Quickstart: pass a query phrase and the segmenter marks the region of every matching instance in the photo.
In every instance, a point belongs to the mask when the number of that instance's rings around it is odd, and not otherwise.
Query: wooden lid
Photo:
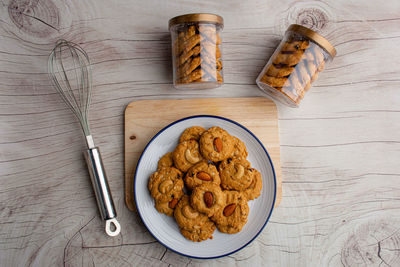
[[[333,45],[331,45],[329,41],[327,39],[320,35],[316,32],[308,28],[301,25],[295,24],[291,24],[287,30],[288,31],[292,31],[300,34],[307,37],[313,41],[315,42],[329,53],[333,60],[336,54],[336,50]]]
[[[175,25],[184,23],[199,22],[207,22],[214,23],[218,24],[223,27],[223,18],[220,16],[215,14],[205,13],[196,13],[192,14],[187,14],[178,16],[173,18],[169,20],[169,28],[170,28]]]

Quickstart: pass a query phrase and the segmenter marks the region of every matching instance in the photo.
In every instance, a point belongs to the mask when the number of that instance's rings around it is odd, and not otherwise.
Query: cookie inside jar
[[[212,14],[188,14],[172,18],[169,23],[170,27],[172,45],[173,73],[174,87],[181,89],[206,89],[220,87],[223,83],[223,68],[221,40],[221,31],[223,27],[223,22],[222,17]]]
[[[326,62],[331,61],[336,54],[335,48],[323,37],[310,29],[300,25],[293,24],[288,29],[285,34],[284,38],[268,62],[259,75],[256,81],[259,88],[267,94],[271,98],[292,107],[298,107],[306,92],[310,89],[311,85],[317,78],[319,73],[323,71]]]

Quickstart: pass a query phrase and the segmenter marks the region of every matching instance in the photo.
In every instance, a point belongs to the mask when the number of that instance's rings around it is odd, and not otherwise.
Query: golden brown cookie
[[[174,43],[175,52],[176,54],[180,54],[183,49],[184,49],[183,44],[185,44],[185,40],[186,41],[193,36],[194,36],[196,31],[195,26],[191,25],[183,32],[180,32]]]
[[[158,170],[150,176],[148,184],[148,188],[150,192],[152,197],[157,201],[164,202],[169,202],[175,199],[179,199],[183,194],[183,190],[184,184],[181,171],[173,167],[165,167]]]
[[[181,233],[188,239],[197,242],[212,238],[212,234],[215,230],[215,226],[213,222],[206,215],[195,210],[190,206],[189,197],[188,195],[184,195],[179,202],[174,212],[174,216],[181,230]]]
[[[216,65],[216,67],[217,71],[221,71],[222,69],[222,61],[221,60],[217,60]]]
[[[180,170],[184,172],[185,172],[191,167],[203,159],[203,158],[199,151],[199,145],[197,141],[193,140],[189,140],[178,144],[176,148],[173,153],[173,160],[176,167]]]
[[[297,40],[299,41],[286,42],[282,45],[281,50],[282,51],[293,51],[291,52],[307,49],[309,46],[309,41],[305,40]]]
[[[219,127],[213,127],[204,132],[200,139],[200,149],[201,153],[205,159],[215,162],[223,160],[227,158],[232,154],[234,147],[234,139],[226,131]]]
[[[224,202],[224,195],[219,185],[217,185],[210,183],[206,183],[208,184],[203,184],[194,188],[191,195],[190,199],[190,203],[192,207],[196,210],[205,214],[210,217],[216,213],[222,206]]]
[[[196,34],[192,36],[191,37],[184,41],[179,43],[180,44],[179,47],[178,54],[189,51],[198,44],[199,44],[202,38],[199,34]]]
[[[217,224],[217,228],[222,232],[231,234],[239,232],[247,222],[247,218],[249,213],[249,207],[247,203],[247,200],[242,193],[235,191],[223,191],[225,195],[225,202],[222,209],[215,213],[211,219]]]
[[[185,141],[192,140],[192,139],[198,141],[199,141],[201,135],[207,130],[202,127],[198,126],[194,126],[184,130],[179,139],[180,144],[181,143]]]
[[[266,75],[264,75],[261,79],[261,81],[271,86],[272,87],[282,87],[286,85],[288,80],[288,78],[286,77],[274,77]]]
[[[212,183],[218,185],[220,185],[220,178],[219,173],[215,165],[204,160],[198,163],[189,169],[184,179],[185,184],[188,189],[191,190],[195,187],[206,183]]]
[[[181,83],[188,83],[196,81],[199,79],[201,79],[201,77],[205,75],[205,72],[201,69],[196,69],[188,75],[183,77],[178,81]]]
[[[198,229],[188,230],[183,228],[179,229],[184,237],[195,242],[198,242],[213,238],[213,236],[212,235],[216,228],[215,224],[210,220],[208,220],[205,224],[204,223],[200,229]]]
[[[179,68],[180,73],[178,74],[182,77],[184,77],[190,75],[199,65],[200,67],[201,62],[201,58],[202,57],[198,56],[186,61],[186,62],[183,66]]]
[[[290,75],[291,72],[294,71],[294,67],[286,66],[288,65],[278,64],[272,64],[267,68],[266,73],[267,76],[278,77],[284,77]]]
[[[156,200],[155,203],[155,207],[160,213],[164,213],[169,216],[173,216],[174,210],[179,200],[178,198],[174,198],[173,200],[169,201],[160,201]]]
[[[169,152],[167,153],[163,156],[161,158],[158,163],[158,169],[160,169],[164,167],[173,167],[173,163],[172,152]]]
[[[185,63],[190,57],[199,55],[201,49],[199,45],[197,45],[192,49],[186,52],[182,53],[183,54],[179,56],[179,65],[181,65]]]
[[[249,162],[243,158],[228,158],[220,163],[219,168],[220,175],[221,179],[221,184],[222,188],[229,190],[235,190],[240,191],[244,190],[249,187],[252,182],[254,177],[254,173],[250,166]]]
[[[233,136],[232,136],[234,140],[234,148],[233,152],[232,157],[236,157],[247,158],[248,154],[247,149],[244,143],[244,142],[237,138]]]
[[[288,51],[282,51],[278,53],[273,60],[273,64],[284,64],[289,66],[293,66],[297,64],[301,59],[303,55],[304,51],[298,51],[294,52]]]
[[[253,179],[249,187],[244,190],[243,193],[245,197],[249,200],[252,200],[260,196],[261,191],[262,187],[262,180],[261,173],[255,169],[253,168],[250,169],[250,170],[253,174]]]

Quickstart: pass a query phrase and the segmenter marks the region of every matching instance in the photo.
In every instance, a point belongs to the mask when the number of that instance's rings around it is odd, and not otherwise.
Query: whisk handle
[[[106,225],[105,232],[110,236],[117,236],[120,232],[121,227],[116,219],[116,215],[117,216],[112,196],[107,179],[101,156],[100,151],[98,147],[92,147],[94,148],[87,149],[85,155],[90,175],[98,206],[102,219],[106,221]],[[111,225],[115,225],[114,226],[112,230]]]

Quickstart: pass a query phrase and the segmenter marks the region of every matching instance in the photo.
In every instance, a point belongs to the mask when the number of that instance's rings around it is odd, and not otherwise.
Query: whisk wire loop
[[[54,84],[62,99],[73,112],[78,119],[85,136],[91,135],[88,117],[89,115],[89,108],[91,100],[92,81],[89,57],[83,49],[77,44],[64,40],[60,40],[52,51],[49,57],[48,66],[50,77]]]

